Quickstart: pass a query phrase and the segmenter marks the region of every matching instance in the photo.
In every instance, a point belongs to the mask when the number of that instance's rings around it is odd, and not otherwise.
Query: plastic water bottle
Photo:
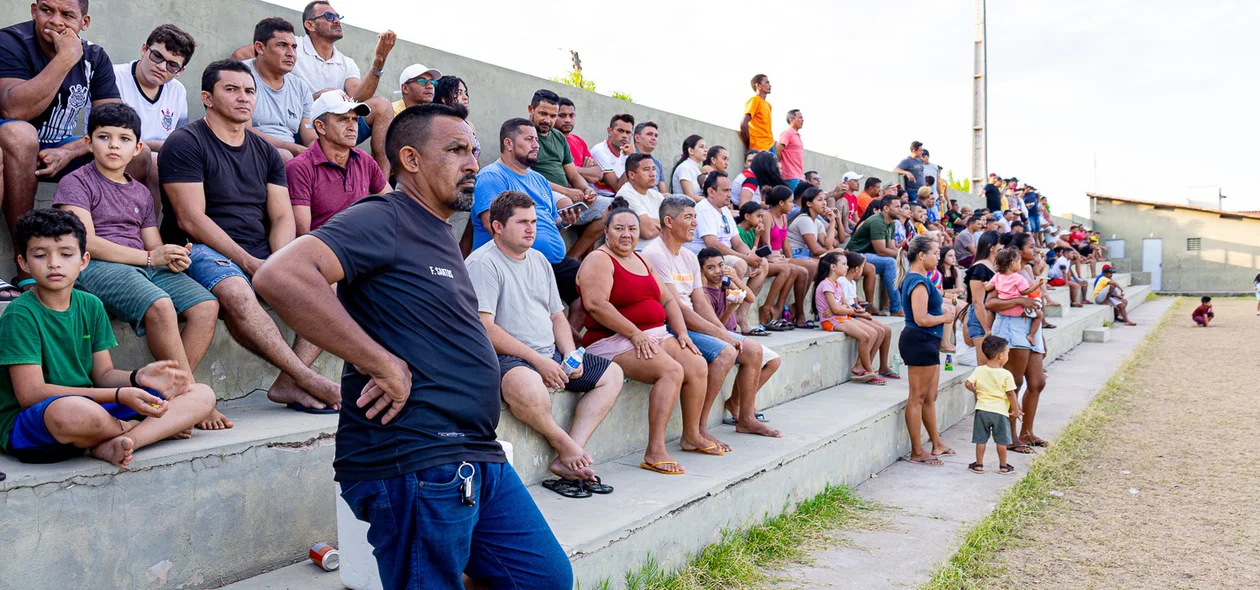
[[[947,371],[953,371],[953,361],[952,354],[946,354],[944,369]]]
[[[898,354],[894,354],[893,359],[893,372],[897,374],[901,374],[902,362],[901,358]]]
[[[785,305],[783,311],[783,320],[790,323],[791,319],[790,307],[787,305]]]
[[[582,365],[585,351],[584,347],[579,347],[564,358],[562,362],[562,368],[566,376],[570,375]]]

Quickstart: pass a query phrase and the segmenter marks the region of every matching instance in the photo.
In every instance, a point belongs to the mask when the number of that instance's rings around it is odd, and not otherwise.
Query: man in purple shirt
[[[368,195],[383,193],[389,185],[378,164],[364,151],[356,148],[359,118],[368,116],[371,111],[365,103],[354,102],[343,92],[329,89],[313,103],[311,115],[317,138],[311,147],[288,162],[285,166],[298,237],[322,226],[336,214]]]

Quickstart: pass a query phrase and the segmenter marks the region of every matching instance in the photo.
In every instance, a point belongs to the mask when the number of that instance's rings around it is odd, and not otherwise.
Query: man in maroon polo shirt
[[[324,224],[336,214],[368,195],[382,193],[388,188],[388,183],[378,164],[365,151],[355,148],[358,136],[358,119],[371,113],[367,104],[354,102],[344,92],[331,90],[322,94],[313,104],[311,115],[317,138],[309,149],[290,160],[285,166],[298,237]]]

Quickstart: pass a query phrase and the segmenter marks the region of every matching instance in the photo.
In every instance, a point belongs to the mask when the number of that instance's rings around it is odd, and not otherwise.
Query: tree
[[[560,83],[592,92],[596,92],[596,82],[585,77],[582,70],[580,59],[576,51],[571,51],[573,63],[573,69],[565,76],[561,78],[552,78],[552,81]],[[628,102],[633,102],[630,94],[617,91],[613,91],[611,97]]]
[[[946,171],[946,184],[950,190],[966,193],[971,193],[971,182],[969,178],[965,178],[960,181],[955,179],[951,171]]]

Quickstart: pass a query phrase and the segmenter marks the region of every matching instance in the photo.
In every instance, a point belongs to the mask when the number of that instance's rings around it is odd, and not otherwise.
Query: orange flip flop
[[[640,464],[641,468],[658,473],[666,475],[681,475],[685,473],[681,466],[675,461],[664,461],[653,463],[649,463],[645,461]],[[673,465],[679,468],[679,471],[667,471],[660,468],[663,465]]]
[[[685,452],[689,452],[714,456],[723,456],[726,452],[718,446],[720,445],[715,442],[710,441],[709,445],[705,447],[696,449],[680,449]],[[714,450],[717,452],[710,452]]]

